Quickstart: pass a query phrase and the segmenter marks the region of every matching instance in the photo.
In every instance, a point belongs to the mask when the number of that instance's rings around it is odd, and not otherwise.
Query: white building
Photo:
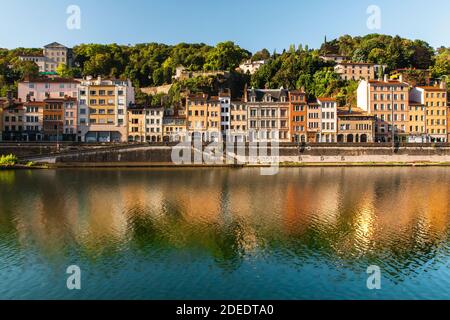
[[[337,141],[337,103],[335,99],[331,98],[318,98],[317,102],[319,105],[321,114],[320,119],[321,119],[320,130],[320,141],[318,142],[323,142],[332,143]]]
[[[219,93],[220,110],[221,120],[221,128],[222,134],[226,134],[230,129],[231,123],[231,119],[230,115],[231,109],[231,95],[229,91],[225,92]]]
[[[56,42],[54,42],[45,46],[44,46],[42,55],[34,55],[26,56],[28,55],[19,56],[20,61],[29,61],[33,62],[37,64],[39,68],[39,72],[44,73],[56,73],[57,68],[60,64],[64,64],[69,67],[73,67],[73,56],[72,49],[66,47]]]
[[[259,68],[265,64],[265,60],[261,60],[255,61],[247,60],[239,65],[239,70],[240,68],[241,72],[247,74],[247,73],[252,75],[257,72]]]
[[[163,142],[163,124],[164,108],[145,108],[145,137],[146,142]]]

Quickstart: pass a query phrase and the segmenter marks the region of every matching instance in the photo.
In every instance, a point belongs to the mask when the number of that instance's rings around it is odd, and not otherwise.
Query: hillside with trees
[[[174,83],[168,96],[160,95],[151,98],[138,91],[138,101],[169,104],[180,98],[180,94],[183,90],[214,92],[225,86],[232,87],[234,91],[241,93],[245,85],[263,88],[278,88],[282,86],[289,89],[305,88],[311,96],[336,96],[344,103],[354,101],[354,90],[358,84],[354,81],[342,81],[334,71],[332,63],[322,61],[319,56],[323,54],[341,54],[356,62],[368,62],[387,65],[388,72],[401,68],[430,69],[433,78],[437,78],[450,75],[450,48],[441,47],[435,50],[427,43],[421,40],[410,40],[395,36],[376,34],[360,37],[354,37],[347,35],[323,43],[319,49],[311,49],[306,46],[297,46],[291,45],[289,49],[279,53],[263,49],[253,54],[230,41],[211,46],[203,43],[197,44],[181,43],[177,45],[168,45],[157,43],[138,44],[131,46],[112,44],[107,45],[93,44],[82,44],[73,48],[75,57],[75,67],[69,68],[61,64],[57,70],[59,75],[65,77],[102,76],[122,79],[129,78],[136,88],[140,88]],[[18,81],[27,75],[33,77],[38,75],[37,67],[32,63],[19,61],[18,56],[22,54],[39,54],[42,49],[28,49],[20,48],[15,50],[0,49],[0,95],[4,96],[8,89],[16,90]],[[202,77],[175,82],[173,78],[176,68],[181,65],[189,71],[205,71],[218,70],[229,71],[231,75],[228,80],[217,76]],[[239,64],[245,59],[267,61],[253,76],[240,74],[235,71]]]

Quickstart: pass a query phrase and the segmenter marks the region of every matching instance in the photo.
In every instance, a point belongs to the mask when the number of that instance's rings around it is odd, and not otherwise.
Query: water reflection
[[[110,263],[126,263],[130,258],[157,261],[169,253],[190,254],[183,262],[190,263],[206,256],[213,260],[216,266],[226,272],[236,272],[247,260],[274,262],[297,268],[313,263],[359,272],[371,264],[379,265],[395,284],[420,275],[425,271],[445,267],[449,257],[449,234],[450,174],[447,168],[310,168],[306,169],[283,169],[274,177],[260,176],[258,170],[196,169],[164,170],[71,170],[49,171],[0,171],[0,256],[6,269],[11,262],[5,259],[21,252],[33,252],[42,263],[56,263],[68,256],[76,255],[95,265]]]

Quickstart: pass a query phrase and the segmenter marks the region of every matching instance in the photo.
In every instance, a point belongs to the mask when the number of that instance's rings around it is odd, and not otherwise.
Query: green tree
[[[204,68],[206,70],[219,70],[234,71],[244,59],[248,59],[250,56],[250,52],[247,51],[234,44],[234,42],[229,41],[220,43],[213,49],[207,54],[205,63]]]

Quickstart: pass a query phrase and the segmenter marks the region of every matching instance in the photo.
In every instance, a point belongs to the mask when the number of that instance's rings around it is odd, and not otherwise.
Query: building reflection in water
[[[114,255],[124,250],[135,249],[145,256],[163,250],[184,250],[188,248],[210,257],[225,268],[235,269],[249,256],[262,258],[276,252],[298,263],[313,255],[334,263],[344,263],[357,268],[361,264],[373,263],[385,266],[393,276],[400,279],[433,260],[441,247],[448,248],[449,231],[450,175],[445,168],[306,168],[302,169],[281,169],[279,174],[272,177],[260,176],[258,170],[201,169],[159,170],[83,170],[0,172],[0,241],[6,237],[14,237],[19,247],[36,246],[44,256],[58,256],[75,246],[90,258],[107,253]]]

